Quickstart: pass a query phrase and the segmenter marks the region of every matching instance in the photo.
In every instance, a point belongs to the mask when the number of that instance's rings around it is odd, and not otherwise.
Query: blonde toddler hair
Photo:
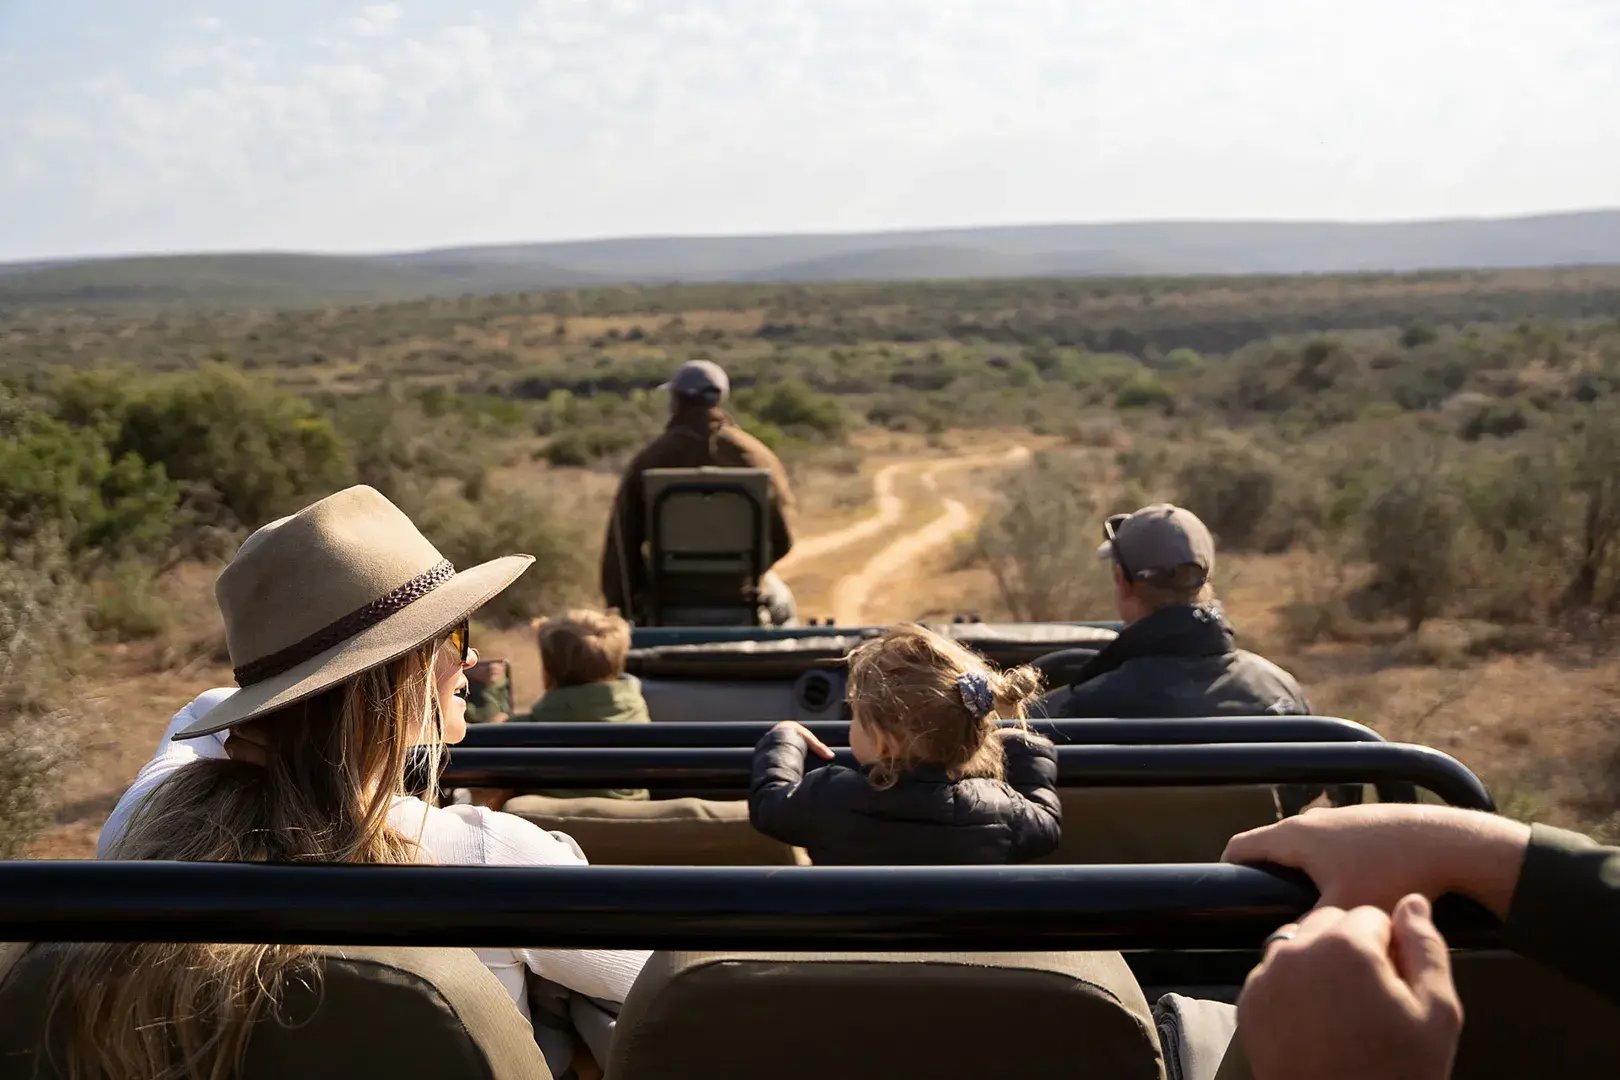
[[[1001,720],[1024,721],[1027,702],[1042,691],[1041,673],[1026,665],[998,673],[983,657],[962,644],[919,625],[907,623],[855,648],[849,655],[848,699],[857,721],[884,735],[896,752],[873,766],[870,775],[875,787],[891,787],[902,771],[924,764],[943,768],[952,780],[974,777],[1002,779],[1005,767],[1004,753],[997,731]],[[977,705],[991,706],[981,713]]]

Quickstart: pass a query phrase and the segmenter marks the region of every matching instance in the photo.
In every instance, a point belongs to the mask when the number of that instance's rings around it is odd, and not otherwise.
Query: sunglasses
[[[446,643],[450,648],[458,653],[461,664],[466,665],[470,651],[470,620],[464,620],[451,630]]]
[[[1113,559],[1127,580],[1134,580],[1134,576],[1121,555],[1116,539],[1117,530],[1129,519],[1130,514],[1115,514],[1106,518],[1103,524],[1103,533]]]

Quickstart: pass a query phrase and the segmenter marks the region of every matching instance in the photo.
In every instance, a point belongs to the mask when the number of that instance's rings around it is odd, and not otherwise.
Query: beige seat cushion
[[[551,1076],[528,1025],[498,981],[469,949],[355,948],[319,948],[321,975],[317,988],[294,982],[288,986],[282,1005],[286,1023],[262,1022],[251,1035],[242,1080],[396,1080],[418,1076],[446,1080],[550,1080]],[[68,946],[49,944],[39,946],[9,945],[0,960],[0,1075],[56,1080],[62,1058],[60,1029],[52,1032],[53,1055],[43,1055],[52,984]]]
[[[547,830],[564,832],[576,841],[594,865],[794,865],[795,858],[791,847],[755,831],[749,822],[747,802],[686,798],[645,801],[632,801],[598,798],[555,798],[528,794],[508,800],[503,810],[521,816]]]
[[[1118,953],[668,953],[653,954],[620,1013],[608,1075],[617,1080],[760,1078],[775,1080],[827,1080],[832,1077],[926,1077],[930,1080],[1061,1077],[1071,1080],[1159,1080],[1163,1069],[1153,1020],[1134,978]]]
[[[1228,787],[1104,788],[1063,788],[1059,793],[1063,808],[1063,827],[1060,847],[1041,862],[1075,865],[1218,861],[1228,839],[1236,833],[1279,820],[1273,788],[1266,786]]]

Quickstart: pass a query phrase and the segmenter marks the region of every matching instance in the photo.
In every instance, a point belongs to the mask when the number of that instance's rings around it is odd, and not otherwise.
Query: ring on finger
[[[1278,929],[1265,937],[1261,944],[1261,952],[1266,951],[1274,943],[1294,940],[1297,934],[1297,928],[1290,925]]]

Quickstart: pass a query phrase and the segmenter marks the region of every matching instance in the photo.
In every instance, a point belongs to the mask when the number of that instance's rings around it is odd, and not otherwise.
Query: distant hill
[[[41,306],[229,306],[295,307],[624,283],[699,282],[787,282],[1083,276],[1357,272],[1620,264],[1620,209],[1526,217],[1356,224],[1321,222],[1156,222],[945,229],[877,233],[727,237],[663,237],[468,247],[372,256],[335,256],[289,253],[184,255],[0,264],[0,309]]]

